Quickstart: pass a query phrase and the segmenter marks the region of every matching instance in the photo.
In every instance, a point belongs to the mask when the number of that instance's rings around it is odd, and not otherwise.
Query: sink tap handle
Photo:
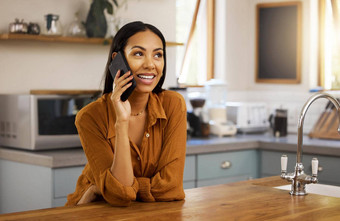
[[[287,155],[282,155],[281,158],[281,171],[282,173],[286,173],[287,169],[287,165],[288,159]]]
[[[312,166],[312,176],[316,177],[318,172],[318,166],[319,162],[317,158],[313,158],[311,162]]]

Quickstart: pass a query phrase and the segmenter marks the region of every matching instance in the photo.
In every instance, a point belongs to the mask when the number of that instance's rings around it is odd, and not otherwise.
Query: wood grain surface
[[[340,198],[329,197],[313,194],[309,194],[305,196],[291,196],[288,191],[271,188],[275,186],[287,184],[278,177],[273,177],[215,186],[205,187],[186,190],[186,197],[185,201],[163,202],[148,203],[140,202],[134,202],[128,207],[113,207],[104,202],[98,202],[80,206],[70,207],[62,207],[7,214],[0,215],[0,220],[210,220],[319,220],[340,220]]]

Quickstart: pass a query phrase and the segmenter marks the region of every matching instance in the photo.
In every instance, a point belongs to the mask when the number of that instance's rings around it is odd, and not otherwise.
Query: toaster
[[[268,131],[270,125],[268,120],[267,107],[266,103],[252,102],[227,102],[226,107],[227,105],[227,119],[235,124],[238,132],[243,133],[259,133]]]

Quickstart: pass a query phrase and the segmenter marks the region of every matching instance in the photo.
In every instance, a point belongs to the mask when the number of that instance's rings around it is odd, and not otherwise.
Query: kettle
[[[285,109],[276,109],[275,112],[275,114],[271,114],[269,118],[270,125],[273,131],[273,135],[276,137],[283,137],[287,135],[287,121],[288,111]]]

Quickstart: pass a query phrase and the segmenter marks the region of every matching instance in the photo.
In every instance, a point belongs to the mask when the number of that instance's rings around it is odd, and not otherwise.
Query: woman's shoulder
[[[183,111],[186,111],[186,105],[185,100],[181,94],[175,91],[167,90],[161,91],[160,96],[163,98],[161,99],[164,107],[172,108],[176,108]]]
[[[84,107],[78,112],[76,117],[78,121],[84,118],[89,118],[98,119],[101,117],[107,115],[104,113],[107,113],[107,94],[104,94],[96,100],[88,104]]]

